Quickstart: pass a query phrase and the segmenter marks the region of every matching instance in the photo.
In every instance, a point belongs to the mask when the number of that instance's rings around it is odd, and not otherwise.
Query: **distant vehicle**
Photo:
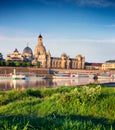
[[[23,75],[18,74],[20,75],[14,74],[13,73],[12,78],[13,80],[17,80],[20,79],[25,80],[27,78],[25,77],[27,76]]]
[[[89,78],[93,79],[94,77],[94,75],[92,74],[80,74],[79,73],[78,78]]]
[[[97,79],[110,79],[115,78],[115,76],[107,73],[103,73],[99,75],[97,75]]]
[[[88,74],[77,74],[66,72],[64,73],[54,73],[54,74],[53,78],[56,79],[69,79],[82,78],[94,78],[94,75]]]
[[[18,74],[16,74],[16,70],[14,68],[14,74],[12,75],[12,79],[15,80],[19,80],[20,79],[25,80],[26,79],[26,75]]]
[[[63,73],[55,73],[54,72],[53,79],[65,79],[78,78],[78,74],[74,74],[67,72]]]

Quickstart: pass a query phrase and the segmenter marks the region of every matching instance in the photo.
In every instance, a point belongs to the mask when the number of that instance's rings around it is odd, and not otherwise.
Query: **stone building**
[[[24,61],[24,58],[22,54],[18,52],[18,50],[16,48],[12,54],[8,54],[6,58],[6,61],[17,61],[21,62]]]
[[[51,61],[51,57],[50,52],[46,52],[45,46],[43,44],[42,38],[43,39],[41,35],[39,35],[38,39],[38,43],[36,47],[35,46],[34,57],[34,62],[40,62],[40,67],[45,68],[50,68],[51,66],[50,67]]]
[[[8,54],[6,58],[6,61],[12,61],[25,62],[32,62],[33,58],[33,53],[31,48],[27,46],[28,47],[25,47],[22,54],[20,53],[19,52],[16,48],[12,54]]]
[[[24,61],[29,62],[31,62],[33,59],[33,53],[31,48],[29,46],[28,48],[28,44],[27,47],[25,47],[22,54],[24,58]]]
[[[49,68],[64,69],[84,69],[85,67],[85,57],[84,57],[81,55],[76,56],[75,58],[71,58],[64,53],[65,54],[63,54],[59,57],[51,57],[51,56],[50,52],[46,52],[46,49],[44,45],[43,44],[43,39],[41,35],[39,35],[38,39],[38,43],[36,47],[35,46],[34,57],[35,58],[34,62],[40,62],[40,66],[44,68]]]
[[[102,70],[102,63],[91,63],[85,62],[85,69],[88,70]]]
[[[41,35],[39,35],[38,38],[38,42],[35,48],[34,53],[34,55],[31,48],[27,46],[28,47],[25,47],[22,53],[22,54],[17,51],[19,50],[15,49],[15,50],[12,54],[8,54],[6,60],[7,61],[11,61],[28,62],[32,62],[32,64],[40,63],[40,67],[43,68],[47,68],[64,69],[84,69],[85,67],[85,59],[82,55],[78,55],[74,58],[70,58],[70,56],[69,56],[64,53],[59,57],[52,57],[50,53],[51,52],[47,52],[45,46],[43,44],[43,39]]]
[[[102,70],[115,70],[115,60],[108,60],[110,61],[106,61],[106,62],[102,64]]]

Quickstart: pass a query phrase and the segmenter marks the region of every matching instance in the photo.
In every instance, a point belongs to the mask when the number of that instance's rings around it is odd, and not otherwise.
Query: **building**
[[[106,62],[102,64],[102,70],[115,70],[115,60],[108,60],[110,61],[106,61]]]
[[[88,70],[101,70],[102,68],[102,63],[90,63],[86,62],[85,65],[85,69]]]
[[[6,58],[6,61],[16,61],[23,62],[24,60],[24,58],[22,54],[18,52],[18,50],[16,48],[12,54],[8,54]]]
[[[29,46],[28,48],[28,44],[27,47],[25,47],[22,54],[24,58],[24,61],[27,62],[33,62],[31,61],[35,58],[33,58],[33,53],[31,48]]]
[[[38,43],[36,47],[35,46],[34,57],[34,62],[40,62],[40,67],[45,68],[50,68],[51,66],[50,67],[51,61],[51,57],[50,52],[46,52],[45,46],[43,44],[42,38],[43,39],[41,35],[39,35],[38,39]]]
[[[84,69],[85,67],[85,57],[81,56],[83,55],[78,55],[74,58],[69,58],[71,57],[64,53],[59,57],[52,57],[50,53],[51,52],[47,52],[45,46],[43,44],[43,38],[40,33],[40,35],[38,37],[38,42],[35,48],[34,53],[34,55],[31,48],[27,46],[28,47],[25,47],[22,53],[22,54],[18,52],[18,51],[16,48],[12,54],[8,54],[6,60],[7,61],[11,61],[28,62],[32,62],[30,63],[35,64],[40,63],[40,67],[43,68],[47,68],[64,69]]]
[[[40,66],[44,68],[49,68],[64,69],[84,69],[85,67],[85,57],[81,56],[83,55],[78,55],[74,58],[71,58],[64,53],[59,57],[52,57],[50,53],[51,52],[47,52],[45,46],[43,44],[43,39],[41,35],[39,35],[38,39],[38,43],[36,47],[35,46],[34,56],[34,60],[35,58],[34,62],[40,62]]]
[[[31,48],[27,46],[27,47],[24,48],[23,53],[19,53],[19,52],[16,48],[12,54],[8,54],[6,58],[6,61],[12,61],[25,62],[32,62],[33,58],[33,53]]]

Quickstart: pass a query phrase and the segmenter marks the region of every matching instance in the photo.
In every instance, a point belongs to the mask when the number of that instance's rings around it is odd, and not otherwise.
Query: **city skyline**
[[[90,1],[86,0],[57,0],[59,1],[53,0],[16,0],[18,1],[13,0],[7,1],[9,0],[2,0],[0,3],[0,51],[3,55],[5,59],[6,55],[11,53],[17,48],[21,54],[23,50],[27,45],[27,42],[29,42],[29,47],[34,51],[35,47],[37,44],[37,38],[40,33],[43,37],[43,43],[47,50],[49,50],[52,56],[59,57],[63,53],[65,53],[71,57],[75,57],[76,55],[81,54],[85,56],[86,62],[104,62],[108,60],[113,60],[115,56],[114,54],[115,44],[115,2],[112,0],[94,0]]]

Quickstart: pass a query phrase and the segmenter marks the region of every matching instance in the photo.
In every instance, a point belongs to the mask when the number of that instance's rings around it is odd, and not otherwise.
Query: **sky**
[[[5,59],[7,54],[12,54],[16,47],[21,54],[24,48],[28,45],[34,52],[35,47],[37,44],[37,40],[40,33],[43,37],[43,43],[47,51],[50,51],[52,57],[60,57],[62,53],[66,53],[68,55],[73,58],[80,54],[86,57],[85,58],[86,62],[95,62],[102,63],[108,60],[115,60],[115,52],[114,54],[115,48],[115,0],[0,0],[0,51]]]

